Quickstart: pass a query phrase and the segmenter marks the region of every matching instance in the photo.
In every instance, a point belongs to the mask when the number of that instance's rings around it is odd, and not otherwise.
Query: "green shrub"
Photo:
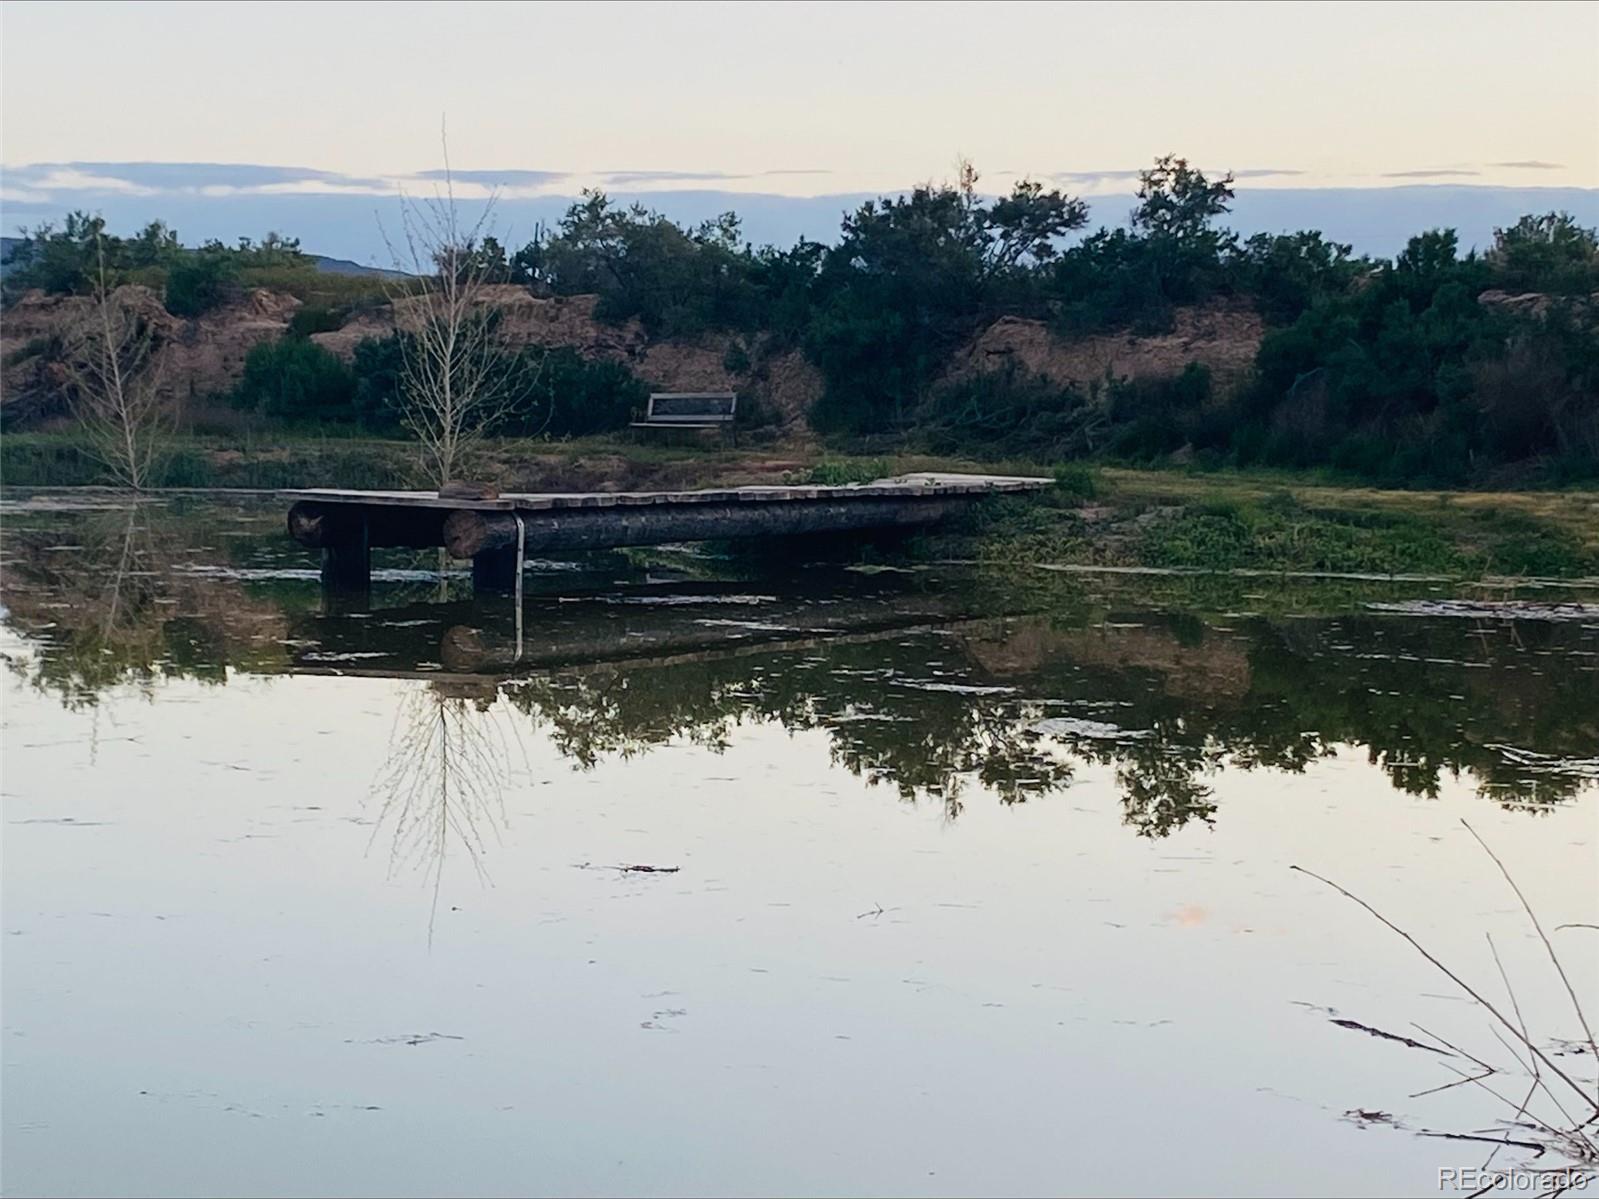
[[[1060,385],[1013,365],[997,370],[978,372],[938,386],[916,416],[929,449],[939,453],[979,453],[997,456],[1025,455],[1049,458],[1082,455],[1093,451],[1092,432],[1100,416],[1097,404],[1075,387]]]
[[[88,453],[86,446],[49,436],[14,434],[0,437],[0,482],[6,486],[29,487],[82,486],[111,482],[102,464]]]
[[[218,307],[226,300],[233,277],[233,268],[225,255],[205,250],[185,254],[174,261],[168,270],[165,292],[165,307],[175,316],[190,318],[199,316]]]
[[[380,338],[365,338],[356,345],[351,366],[356,382],[354,401],[355,414],[362,427],[374,431],[392,431],[400,428],[399,389],[404,363],[404,346],[398,334]]]
[[[308,260],[269,266],[241,266],[237,273],[237,285],[247,288],[261,288],[293,295],[309,307],[362,311],[380,308],[389,300],[389,289],[398,282],[371,275],[349,275],[320,271]]]
[[[1212,378],[1207,366],[1191,361],[1176,378],[1116,379],[1108,385],[1108,408],[1111,424],[1109,449],[1114,455],[1137,460],[1152,459],[1208,439],[1207,411],[1212,399]]]
[[[199,488],[215,486],[212,470],[206,457],[198,449],[180,448],[166,455],[159,465],[157,472],[158,486],[178,488]]]
[[[749,374],[752,365],[749,352],[741,341],[732,341],[723,356],[723,366],[730,374],[741,375]]]
[[[1063,494],[1081,501],[1093,500],[1099,494],[1098,473],[1085,463],[1061,463],[1054,471],[1054,483],[1057,490]]]
[[[512,414],[500,431],[511,435],[584,436],[625,428],[647,402],[650,388],[623,364],[608,360],[587,361],[571,346],[545,350],[536,348],[520,352],[511,363]]]
[[[304,304],[292,316],[286,331],[288,335],[305,338],[317,333],[334,332],[341,328],[348,316],[348,310],[314,304]]]
[[[335,354],[309,341],[295,337],[285,337],[275,341],[259,343],[249,351],[233,400],[237,405],[271,418],[289,421],[347,421],[355,418],[356,378]]]
[[[753,393],[741,393],[738,398],[735,419],[737,427],[742,430],[755,430],[772,428],[780,423],[780,416],[776,409]]]

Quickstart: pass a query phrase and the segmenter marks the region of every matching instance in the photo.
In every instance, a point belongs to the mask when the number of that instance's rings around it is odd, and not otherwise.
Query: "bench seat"
[[[633,428],[719,429],[732,427],[736,416],[736,393],[652,393],[649,397],[644,420],[631,422]]]

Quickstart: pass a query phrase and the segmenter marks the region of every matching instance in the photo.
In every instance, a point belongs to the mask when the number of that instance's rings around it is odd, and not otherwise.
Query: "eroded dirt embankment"
[[[635,319],[615,324],[595,317],[596,296],[540,297],[506,284],[485,289],[484,303],[499,312],[501,330],[511,344],[572,348],[588,359],[621,362],[654,389],[674,391],[733,390],[751,398],[791,435],[804,431],[806,413],[823,392],[822,376],[797,348],[774,349],[764,337],[713,331],[693,340],[652,338]],[[1013,365],[1061,384],[1087,386],[1108,378],[1172,378],[1193,361],[1207,365],[1220,388],[1230,387],[1248,372],[1263,331],[1259,318],[1249,307],[1230,303],[1177,311],[1172,331],[1157,335],[1103,334],[1067,339],[1039,321],[1006,316],[986,327],[955,354],[945,375],[952,378]],[[172,316],[151,289],[130,284],[116,294],[150,325],[161,342],[163,386],[176,401],[204,403],[226,395],[238,382],[247,354],[256,344],[284,336],[302,302],[287,294],[257,288],[194,320]],[[60,343],[88,314],[89,300],[35,291],[9,305],[0,324],[1,400],[11,428],[40,427],[66,415],[66,373],[59,360]],[[349,362],[363,339],[385,337],[414,317],[404,300],[352,312],[338,329],[312,334],[310,339]]]

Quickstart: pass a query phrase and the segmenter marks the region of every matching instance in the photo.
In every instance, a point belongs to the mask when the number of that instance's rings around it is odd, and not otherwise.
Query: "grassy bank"
[[[476,449],[463,477],[494,483],[503,490],[598,489],[659,484],[707,486],[732,478],[754,482],[809,468],[806,455],[740,451],[687,444],[633,444],[617,438],[586,438],[549,442],[517,439],[489,440]],[[290,488],[331,486],[355,488],[427,488],[416,442],[332,434],[283,437],[199,435],[172,438],[156,466],[154,486],[168,488]],[[108,485],[112,480],[81,437],[72,433],[9,433],[0,438],[0,484],[15,487],[62,487]]]
[[[854,457],[826,454],[805,443],[747,451],[693,444],[636,444],[611,437],[556,442],[494,441],[481,446],[470,477],[492,480],[505,490],[668,488],[795,481],[839,484],[921,469],[1056,475],[1056,487],[1036,498],[994,500],[908,547],[920,556],[975,558],[1002,568],[1047,565],[1434,575],[1470,579],[1492,576],[1565,578],[1599,576],[1599,491],[1393,491],[1280,472],[1212,472],[1065,467],[1022,461],[995,464],[919,456]],[[162,486],[188,488],[421,487],[415,447],[407,442],[329,436],[270,443],[224,438],[188,438],[174,442],[160,472]],[[79,440],[67,434],[12,434],[0,439],[0,482],[17,488],[103,484],[105,475]]]
[[[962,525],[929,539],[930,551],[975,556],[999,566],[1039,564],[1281,572],[1433,575],[1455,579],[1507,577],[1575,578],[1599,575],[1599,493],[1417,493],[1286,485],[1238,476],[1183,477],[1153,472],[1104,472],[1092,499],[1059,492],[1032,503],[1004,502],[973,513]]]

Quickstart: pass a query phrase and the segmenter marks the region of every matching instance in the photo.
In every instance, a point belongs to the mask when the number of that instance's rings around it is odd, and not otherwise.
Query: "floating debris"
[[[464,1036],[431,1032],[423,1034],[411,1034],[360,1041],[347,1039],[345,1044],[403,1045],[414,1046],[440,1041],[464,1041]]]
[[[1029,727],[1032,731],[1053,736],[1071,737],[1094,740],[1133,740],[1147,738],[1153,735],[1152,730],[1128,730],[1111,723],[1070,717],[1053,717],[1038,721]]]
[[[1397,615],[1474,619],[1549,621],[1561,622],[1599,619],[1599,605],[1579,602],[1546,604],[1529,601],[1505,601],[1441,600],[1422,599],[1390,602],[1367,602],[1364,606],[1367,610]]]

